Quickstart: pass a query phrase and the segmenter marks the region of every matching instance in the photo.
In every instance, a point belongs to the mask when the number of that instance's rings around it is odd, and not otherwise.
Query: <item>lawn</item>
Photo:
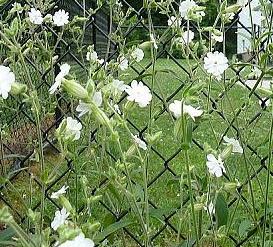
[[[197,175],[193,180],[201,182],[192,184],[195,190],[206,192],[199,187],[207,172],[206,163],[206,150],[209,146],[217,151],[218,145],[223,150],[222,135],[227,129],[227,137],[237,137],[236,129],[241,129],[243,144],[246,155],[233,155],[226,161],[227,175],[228,179],[233,182],[238,181],[242,184],[246,182],[251,174],[258,174],[253,177],[251,187],[247,184],[242,187],[241,195],[234,192],[226,193],[227,201],[231,202],[235,197],[238,201],[230,206],[229,232],[239,241],[246,237],[247,231],[256,223],[252,216],[252,206],[257,209],[257,219],[262,212],[258,211],[262,206],[266,174],[266,169],[259,170],[261,163],[261,158],[267,155],[268,130],[270,111],[259,106],[259,98],[255,95],[248,98],[249,90],[237,84],[232,80],[226,80],[226,83],[213,81],[211,85],[211,103],[207,97],[208,91],[205,87],[196,104],[205,111],[203,118],[195,123],[195,130],[193,134],[194,142],[189,152],[191,166]],[[151,154],[148,158],[148,177],[151,224],[151,236],[155,237],[153,246],[172,246],[178,238],[177,230],[186,238],[188,233],[188,226],[187,222],[190,211],[187,201],[188,195],[186,181],[185,159],[179,143],[174,135],[174,119],[168,111],[168,105],[175,99],[181,99],[184,85],[190,82],[186,72],[190,67],[182,60],[173,61],[165,58],[159,58],[155,66],[156,74],[153,86],[150,74],[153,70],[149,65],[150,59],[145,59],[125,73],[120,76],[127,83],[140,78],[153,89],[153,122],[149,116],[149,108],[142,109],[133,108],[127,117],[131,131],[137,135],[140,131],[143,137],[147,137],[147,125],[151,126],[149,132],[153,134],[161,130],[162,134],[153,145]],[[124,196],[111,182],[101,183],[106,177],[111,179],[111,168],[119,169],[111,156],[118,158],[118,150],[102,128],[97,133],[96,142],[92,142],[76,160],[73,165],[75,172],[69,172],[63,175],[67,168],[67,163],[57,154],[50,153],[46,155],[46,168],[52,180],[48,181],[49,193],[57,189],[66,182],[70,187],[70,197],[77,205],[77,209],[81,208],[82,200],[81,196],[82,192],[78,180],[81,174],[86,174],[94,195],[102,195],[102,199],[93,206],[91,219],[100,221],[104,229],[118,218],[123,216],[121,220],[136,221]],[[25,208],[36,205],[39,200],[39,187],[34,180],[38,174],[35,161],[31,166],[1,192],[9,203],[13,204],[20,215],[25,215]],[[130,166],[130,175],[133,182],[133,188],[138,196],[139,204],[143,203],[143,165],[136,159],[132,159]],[[126,242],[126,246],[135,246],[134,241],[124,230],[120,230],[107,239],[115,246],[122,246],[122,240]],[[124,150],[128,149],[132,144],[126,133],[120,128],[121,143]],[[47,199],[48,224],[53,215],[55,209],[52,203]],[[84,82],[84,73],[76,64],[73,71],[79,80]],[[209,218],[205,216],[205,220],[201,224],[200,228],[204,233],[210,228]],[[135,224],[128,224],[127,231],[140,233],[140,228]],[[233,121],[236,112],[246,101],[247,103],[240,115]],[[230,69],[227,73],[227,79],[233,78],[236,74]],[[208,80],[207,76],[198,68],[196,72],[203,76],[204,82]],[[91,126],[85,126],[93,131],[97,125],[91,122]],[[250,188],[255,192],[255,202],[251,198]],[[126,105],[125,99],[119,103],[121,109]],[[120,172],[118,176],[121,183],[125,179]],[[157,232],[166,225],[166,229],[157,236]],[[243,246],[257,246],[250,241]],[[58,183],[52,183],[55,179],[61,177]],[[181,200],[186,203],[181,209]],[[141,235],[136,235],[136,239],[142,239]],[[84,142],[76,145],[87,146]],[[225,246],[233,246],[230,241]],[[245,231],[241,229],[246,225],[248,226]],[[26,171],[34,175],[29,177]],[[269,195],[272,199],[272,187]],[[225,95],[220,95],[225,89]],[[105,156],[106,151],[111,155]],[[241,217],[232,217],[233,214]],[[183,242],[180,237],[181,247]],[[145,67],[144,76],[142,73]]]

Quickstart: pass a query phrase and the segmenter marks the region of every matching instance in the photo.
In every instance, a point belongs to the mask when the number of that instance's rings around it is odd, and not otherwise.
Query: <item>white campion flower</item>
[[[40,11],[35,9],[36,8],[31,8],[30,12],[28,12],[30,22],[37,25],[41,25],[43,23],[43,19],[42,15]]]
[[[8,95],[11,90],[12,84],[15,83],[15,77],[14,73],[9,69],[11,68],[1,65],[0,66],[0,97],[1,95],[3,99],[7,99],[8,97]]]
[[[182,1],[179,7],[179,10],[181,17],[187,20],[189,19],[189,15],[190,11],[195,10],[193,9],[197,10],[193,13],[195,14],[202,17],[203,16],[205,16],[205,12],[201,10],[198,10],[198,5],[194,2],[196,1],[190,0],[184,0],[186,1]]]
[[[124,92],[129,86],[124,83],[125,82],[117,79],[114,79],[112,83],[112,85],[113,89],[118,91],[120,92]]]
[[[180,3],[179,10],[181,17],[187,19],[187,16],[189,12],[192,8],[196,7],[198,5],[194,2],[196,1],[190,0],[187,0],[183,1]]]
[[[95,246],[94,242],[90,239],[89,238],[85,238],[84,234],[82,233],[79,234],[79,235],[72,240],[69,240],[59,245],[56,246],[61,247],[76,247],[74,246],[81,247],[93,247]]]
[[[219,35],[212,33],[211,36],[211,38],[217,42],[223,43],[221,42],[223,42],[223,33],[219,34]]]
[[[216,52],[211,52],[207,53],[207,55],[204,59],[204,67],[206,71],[216,77],[217,81],[221,79],[221,76],[228,67],[228,60],[226,56],[221,52],[215,51]]]
[[[215,207],[213,203],[211,202],[208,204],[207,202],[205,206],[204,207],[205,212],[206,211],[211,215],[215,214]]]
[[[56,76],[54,84],[53,84],[49,90],[49,93],[52,94],[59,88],[61,84],[63,79],[64,79],[64,77],[68,75],[71,67],[70,66],[69,64],[65,63],[60,66],[60,71],[58,75]]]
[[[233,148],[232,152],[234,153],[238,153],[242,154],[243,153],[243,149],[240,144],[239,141],[233,138],[229,138],[226,136],[224,136],[223,139],[226,142],[225,145],[229,145],[231,144]]]
[[[182,37],[179,38],[179,42],[183,44],[186,44],[191,43],[194,38],[194,32],[190,31],[192,30],[188,30],[184,32],[183,31]]]
[[[72,141],[79,140],[81,135],[82,124],[77,120],[72,118],[73,117],[67,117],[66,122],[65,136],[66,134],[67,138],[69,138],[73,137]]]
[[[134,59],[138,62],[142,61],[144,57],[144,53],[142,49],[138,48],[137,48],[132,52],[131,56],[132,54],[133,59]]]
[[[171,16],[169,20],[168,21],[168,26],[174,27],[181,26],[182,22],[180,18],[178,18],[175,16]]]
[[[79,117],[81,117],[86,114],[89,113],[91,113],[91,109],[89,104],[87,103],[83,103],[85,102],[80,101],[78,106],[76,107],[76,111],[79,112]],[[103,100],[101,91],[97,91],[99,92],[95,92],[92,98],[93,103],[98,107],[100,107],[102,104]]]
[[[91,51],[93,52],[87,52],[86,57],[87,61],[98,62],[96,63],[102,64],[104,63],[104,59],[100,59],[99,60],[98,55],[96,51]]]
[[[69,13],[64,10],[60,10],[56,12],[55,13],[53,16],[53,21],[54,25],[59,26],[59,27],[69,23]]]
[[[129,63],[128,59],[126,59],[123,55],[121,58],[120,56],[119,62],[119,66],[120,70],[124,71],[124,70],[128,69],[129,65]]]
[[[147,146],[145,142],[139,138],[138,137],[137,135],[132,135],[134,141],[141,149],[146,150],[147,150]]]
[[[58,228],[64,224],[65,224],[66,221],[69,215],[69,212],[64,208],[60,209],[62,210],[58,210],[55,212],[55,216],[52,222],[51,221],[51,225],[52,229],[56,231]]]
[[[195,118],[201,116],[203,113],[203,111],[197,108],[195,108],[190,105],[183,104],[183,112],[184,114],[188,114],[193,120],[194,122],[195,120]],[[169,109],[173,114],[175,118],[179,118],[181,116],[182,112],[182,101],[177,100],[173,100],[175,101],[169,105]]]
[[[87,52],[86,57],[87,61],[97,61],[98,59],[98,55],[96,51],[91,51],[93,52]]]
[[[207,160],[206,164],[209,172],[210,174],[217,177],[217,178],[222,176],[224,172],[226,172],[224,165],[223,165],[224,163],[219,155],[217,160],[216,158],[213,154],[209,154],[208,156],[207,154]]]
[[[53,199],[57,199],[62,195],[66,193],[66,190],[70,187],[68,186],[62,186],[62,188],[61,189],[57,191],[52,193],[50,197]]]
[[[145,107],[149,104],[152,99],[152,95],[149,88],[146,86],[141,82],[138,83],[136,80],[133,80],[130,87],[129,85],[125,90],[128,95],[127,100],[130,101],[136,102],[141,108]]]

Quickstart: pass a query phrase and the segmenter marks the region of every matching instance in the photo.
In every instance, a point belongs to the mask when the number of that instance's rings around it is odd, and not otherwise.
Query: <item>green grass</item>
[[[186,174],[186,166],[183,152],[176,153],[180,148],[180,144],[174,135],[174,119],[168,111],[158,114],[175,99],[181,99],[182,95],[181,89],[171,100],[170,96],[184,83],[188,83],[189,79],[183,69],[172,61],[165,59],[158,59],[155,67],[157,71],[153,91],[162,98],[164,102],[153,96],[153,112],[156,112],[156,120],[152,123],[151,134],[162,130],[162,136],[153,146],[148,165],[148,180],[151,184],[148,191],[150,201],[156,205],[157,209],[150,207],[151,213],[151,233],[152,237],[163,225],[163,215],[168,215],[179,208],[182,199],[187,197],[187,188],[183,185],[183,195],[180,194],[180,177]],[[195,105],[201,107],[205,112],[204,117],[196,123],[196,129],[193,134],[194,140],[203,147],[206,143],[216,150],[224,132],[234,117],[234,114],[246,100],[248,104],[233,125],[240,130],[244,141],[253,148],[257,150],[258,155],[262,157],[267,156],[267,147],[270,119],[270,114],[268,110],[262,110],[256,97],[248,98],[249,91],[238,85],[235,85],[225,92],[225,96],[218,102],[218,109],[209,114],[206,108],[212,109],[205,96],[201,93]],[[115,167],[115,163],[109,156],[105,156],[106,149],[117,158],[118,152],[115,145],[101,129],[98,133],[98,142],[101,146],[92,143],[73,165],[79,174],[86,174],[89,179],[91,188],[96,188],[109,171],[110,167]],[[251,175],[260,167],[260,160],[249,149],[245,149],[246,161],[242,155],[233,155],[225,163],[230,181],[238,180],[243,184],[247,179],[247,169]],[[238,229],[242,221],[248,219],[253,224],[250,190],[250,186],[244,186],[241,193],[246,200],[246,204],[236,193],[225,193],[228,202],[237,196],[239,202],[238,207],[230,206],[230,215],[235,214],[234,220],[231,226],[230,233],[238,240],[243,239],[244,235],[239,236]],[[104,203],[118,216],[129,209],[126,199],[113,184],[107,183],[95,194],[102,194]],[[191,165],[195,173],[200,179],[205,177],[207,172],[206,163],[206,153],[194,144],[189,152]],[[81,196],[81,187],[73,173],[68,173],[50,192],[58,188],[66,181],[70,186],[70,197],[72,201],[77,202],[79,209],[84,200]],[[265,188],[266,170],[262,170],[253,180],[252,187],[255,197],[254,206],[258,209],[262,209],[263,195]],[[141,131],[149,124],[149,108],[142,109],[135,107],[130,112],[127,118],[132,122],[137,129]],[[135,193],[139,198],[143,198],[143,186],[142,165],[135,159],[131,159],[132,165],[130,169],[130,175],[135,183],[134,187]],[[190,220],[188,203],[168,221],[177,228],[182,223],[181,234],[187,236],[188,231],[186,222]],[[110,223],[115,219],[97,202],[93,207],[92,218],[100,221],[105,228]],[[66,168],[66,163],[57,156],[51,155],[47,157],[47,168],[50,173],[54,168],[56,177],[60,176]],[[154,246],[172,246],[175,242],[177,236],[169,226],[154,242]],[[15,180],[13,186],[17,188],[19,194],[29,194],[29,178]],[[213,81],[211,87],[211,98],[215,100],[224,89],[222,82]],[[120,128],[120,138],[124,150],[131,146],[132,142],[126,133]],[[131,69],[121,76],[125,82],[129,83],[140,75]],[[18,195],[14,189],[2,192],[12,203],[19,200]],[[29,198],[24,199],[28,205],[33,206],[40,194],[37,188],[32,191],[32,202]],[[135,69],[140,72],[148,65],[150,60],[146,59],[139,65],[135,65]],[[205,214],[202,228],[203,234],[207,229],[209,225],[207,216]],[[140,228],[134,225],[127,228],[132,232],[140,234]],[[121,231],[113,237],[113,241],[120,241],[124,233]],[[230,137],[236,137],[236,131],[231,127],[226,135]],[[52,216],[54,212],[48,201],[48,221]],[[75,67],[74,73],[83,81],[80,68]],[[144,82],[151,87],[151,76],[143,77]],[[179,64],[188,71],[189,67],[183,60],[178,60]],[[204,82],[209,78],[198,69],[198,73]],[[129,237],[125,235],[127,246],[135,246]],[[258,112],[262,113],[256,120],[250,123],[251,118]],[[235,76],[230,69],[227,73],[228,78]],[[243,246],[258,246],[250,241]],[[136,220],[132,214],[128,214],[125,218]],[[145,72],[148,76],[152,71],[150,66]],[[120,105],[122,109],[126,103],[125,99]],[[123,177],[120,172],[117,177],[122,181]],[[136,130],[130,125],[132,132],[137,134]],[[257,215],[261,216],[263,212],[258,210]],[[19,203],[18,210],[24,210]],[[270,198],[272,199],[272,189],[270,189]],[[192,184],[195,189],[199,184]],[[220,149],[226,147],[221,143]],[[77,189],[80,195],[74,194]],[[233,245],[226,243],[226,247]],[[154,179],[160,175],[160,179]],[[146,129],[144,136],[148,133]],[[208,92],[205,87],[204,92]],[[117,244],[112,246],[121,246]]]

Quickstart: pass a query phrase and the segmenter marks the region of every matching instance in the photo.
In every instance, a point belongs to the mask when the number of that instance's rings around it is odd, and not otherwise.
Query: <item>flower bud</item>
[[[62,85],[65,90],[66,91],[70,94],[78,99],[79,99],[83,100],[88,98],[88,94],[87,90],[74,80],[70,80],[64,79],[62,81]]]
[[[127,151],[126,150],[125,157],[127,158],[131,157],[135,152],[136,150],[136,146],[135,145],[131,145]]]
[[[233,147],[230,143],[221,153],[220,155],[223,160],[227,159],[231,154],[233,150]]]
[[[233,4],[235,5],[232,5],[226,8],[223,12],[226,13],[234,13],[238,12],[241,8],[242,7],[238,4]]]
[[[93,80],[91,79],[89,79],[87,83],[87,91],[89,95],[93,95],[93,94],[95,90],[95,84]]]
[[[202,211],[204,207],[205,206],[201,203],[198,203],[194,204],[194,210],[197,211]]]
[[[12,222],[13,220],[13,218],[8,209],[8,207],[4,206],[6,207],[1,208],[0,211],[0,222],[7,223]]]
[[[162,134],[162,131],[160,131],[156,132],[156,133],[152,135],[148,134],[147,137],[147,142],[151,144],[155,143],[157,141],[161,138]]]
[[[66,197],[62,196],[59,197],[61,205],[68,211],[66,212],[73,212],[73,208],[72,206]]]
[[[17,95],[21,94],[26,93],[27,89],[27,85],[19,83],[13,83],[11,87],[11,94],[16,95]]]
[[[234,191],[238,186],[238,184],[234,182],[229,182],[231,183],[225,183],[224,185],[224,189],[228,191]]]
[[[97,195],[99,196],[91,196],[90,198],[90,202],[93,203],[94,203],[102,199],[102,195]]]

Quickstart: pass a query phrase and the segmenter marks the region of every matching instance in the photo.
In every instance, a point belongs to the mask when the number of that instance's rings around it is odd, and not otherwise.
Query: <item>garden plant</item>
[[[236,2],[227,0],[140,0],[136,1],[114,0],[80,0],[76,1],[40,0],[11,1],[0,0],[0,150],[1,168],[0,191],[0,246],[43,247],[143,246],[204,247],[254,246],[273,247],[272,230],[273,198],[272,179],[273,115],[271,79],[273,72],[271,65],[273,53],[272,32],[272,2],[267,0],[260,0],[257,8],[253,9],[250,0]],[[230,28],[239,23],[239,13],[247,8],[252,27],[246,27],[250,34],[249,61],[243,61],[232,52],[238,31],[231,41],[227,34]],[[260,20],[251,18],[254,11],[261,11]],[[108,24],[106,30],[100,22]],[[261,86],[266,81],[269,87]]]

